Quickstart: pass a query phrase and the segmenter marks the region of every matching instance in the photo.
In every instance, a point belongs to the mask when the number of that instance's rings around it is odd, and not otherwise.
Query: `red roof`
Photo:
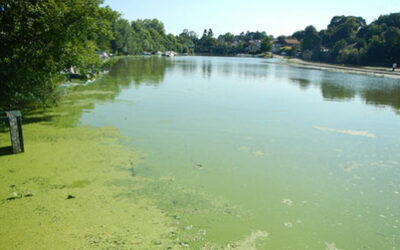
[[[284,39],[285,43],[291,45],[300,45],[300,43],[297,39],[293,38],[288,38],[290,39]]]

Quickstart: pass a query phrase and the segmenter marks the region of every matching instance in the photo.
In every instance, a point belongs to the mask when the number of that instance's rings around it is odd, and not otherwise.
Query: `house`
[[[330,53],[330,49],[324,46],[321,46],[320,48],[320,52],[323,53]]]
[[[255,53],[261,49],[261,40],[251,40],[249,42],[249,46],[245,49],[250,53]]]
[[[352,49],[356,47],[357,43],[357,42],[350,44],[345,47],[348,49]]]
[[[307,51],[303,51],[302,56],[303,59],[306,60],[311,60],[313,55],[313,52],[310,50],[305,50]]]
[[[321,46],[320,49],[320,57],[323,59],[329,59],[331,56],[331,50],[328,48],[324,46]]]
[[[281,47],[289,47],[294,48],[300,46],[301,43],[295,38],[286,38],[279,42],[279,40],[274,40],[272,41],[273,45],[272,51],[273,53],[277,53]]]
[[[272,52],[274,53],[277,53],[279,49],[281,46],[282,45],[278,42],[279,41],[275,39],[275,40],[272,41],[272,46],[273,44],[272,48]]]
[[[293,48],[294,47],[300,46],[300,41],[299,41],[295,38],[286,38],[283,43],[282,46],[288,46]]]
[[[240,42],[236,40],[232,43],[231,44],[232,47],[236,47],[240,45]]]

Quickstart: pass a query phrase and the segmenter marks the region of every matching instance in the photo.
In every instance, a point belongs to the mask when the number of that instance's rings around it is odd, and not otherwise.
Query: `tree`
[[[334,44],[338,41],[343,39],[347,41],[348,43],[350,42],[354,42],[358,31],[363,27],[367,24],[366,23],[365,20],[360,17],[355,17],[349,16],[351,17],[340,16],[342,17],[334,17],[331,22],[331,23],[328,27],[328,32],[330,36],[330,44]],[[335,18],[337,19],[335,22]]]
[[[342,63],[353,64],[353,65],[361,63],[360,62],[360,54],[358,49],[354,48],[349,49],[345,48],[346,49],[341,50],[337,58],[337,62]]]
[[[218,41],[222,42],[233,43],[235,40],[235,36],[231,33],[228,32],[228,33],[221,35],[218,37]]]
[[[298,31],[294,33],[293,33],[291,37],[295,38],[300,41],[303,39],[304,39],[305,33],[305,31]]]
[[[384,33],[385,43],[385,48],[386,60],[389,64],[393,62],[400,62],[400,29],[392,26],[387,29],[388,30]]]
[[[271,38],[267,36],[262,40],[261,45],[261,51],[264,52],[268,52],[272,50],[272,45]]]
[[[349,22],[349,21],[352,22],[356,23],[359,26],[364,26],[366,25],[366,21],[362,17],[346,16],[334,16],[331,20],[330,24],[328,26],[328,30],[332,30],[337,28],[342,25]]]
[[[195,33],[197,32],[191,31],[190,30],[189,35],[190,39],[195,40],[199,39],[198,38],[198,35]]]
[[[333,48],[333,55],[335,59],[338,55],[339,55],[340,51],[346,48],[347,44],[347,42],[343,39],[339,41],[335,43],[335,44]]]
[[[97,20],[102,24],[97,26],[100,30],[101,28],[101,32],[95,32],[94,37],[96,41],[97,46],[99,51],[109,51],[111,47],[111,42],[110,38],[112,38],[113,34],[113,25],[118,18],[119,18],[120,14],[113,10],[108,7],[104,8],[100,8],[99,11],[98,15],[101,19]]]
[[[188,29],[184,29],[180,35],[179,36],[189,37],[189,30]]]
[[[285,43],[286,36],[279,36],[277,37],[278,43],[283,44]]]
[[[252,34],[252,39],[256,40],[260,40],[264,39],[267,35],[266,32],[261,32],[257,31]]]
[[[382,37],[375,35],[368,41],[366,56],[368,61],[369,62],[373,64],[377,64],[380,62],[385,62],[385,52],[384,41]]]
[[[304,30],[295,32],[292,36],[301,41],[303,54],[303,58],[318,60],[324,60],[334,62],[376,65],[390,65],[394,62],[400,62],[400,12],[381,16],[375,21],[368,25],[362,17],[350,16],[334,16],[327,28],[318,32],[313,26],[309,26]],[[281,44],[284,37],[282,36],[277,39]]]
[[[43,104],[56,100],[56,93],[57,85],[61,80],[59,72],[74,66],[81,74],[91,74],[97,71],[102,62],[94,52],[100,47],[104,47],[104,41],[110,41],[112,37],[111,22],[118,16],[109,9],[100,7],[100,0],[75,0],[63,1],[43,0],[39,1],[21,0],[15,1],[5,0],[5,10],[0,17],[0,39],[2,46],[0,53],[0,78],[2,82],[0,86],[0,107],[9,108]]]
[[[211,28],[208,30],[208,35],[207,33],[208,37],[212,37],[211,38],[215,35],[214,34]]]
[[[112,48],[115,53],[121,54],[125,54],[125,55],[133,52],[132,48],[131,47],[132,34],[132,30],[130,25],[128,21],[124,19],[119,19],[114,23],[113,28],[114,40],[112,40],[111,48]]]
[[[372,24],[382,25],[384,24],[387,25],[389,27],[395,27],[400,28],[400,12],[396,13],[392,13],[388,15],[383,15],[378,18],[379,19]]]
[[[321,44],[321,39],[318,34],[314,26],[307,26],[305,30],[304,37],[303,41],[301,43],[302,49],[303,51],[307,50],[314,51],[318,50]]]

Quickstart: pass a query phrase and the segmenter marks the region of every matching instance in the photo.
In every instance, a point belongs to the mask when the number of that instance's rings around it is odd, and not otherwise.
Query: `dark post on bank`
[[[5,123],[9,125],[10,131],[10,136],[12,147],[12,152],[15,154],[24,152],[24,146],[22,128],[22,116],[20,111],[0,111],[0,120],[7,122]]]

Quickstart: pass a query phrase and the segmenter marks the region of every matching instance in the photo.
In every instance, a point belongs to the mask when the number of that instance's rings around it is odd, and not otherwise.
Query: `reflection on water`
[[[307,90],[311,83],[309,80],[300,78],[291,78],[290,80],[294,82],[295,83],[297,83],[302,90]]]
[[[168,59],[156,57],[143,57],[141,58],[126,58],[120,59],[110,73],[109,77],[118,79],[118,86],[128,86],[133,83],[138,86],[141,84],[152,85],[157,85],[163,81],[167,70],[175,71],[179,70],[184,75],[189,76],[201,71],[203,78],[210,79],[214,73],[228,77],[234,77],[243,79],[264,79],[273,74],[277,78],[289,78],[291,82],[298,85],[302,90],[306,90],[311,86],[315,86],[320,88],[321,94],[326,100],[339,101],[343,101],[350,100],[356,97],[364,99],[367,104],[382,106],[390,106],[397,110],[400,110],[400,85],[397,80],[365,76],[295,68],[290,68],[286,66],[270,64],[264,62],[258,59],[248,59],[224,58],[220,61],[215,61],[215,57],[196,59],[191,58],[187,60],[183,58]],[[120,87],[114,86],[117,94]]]
[[[232,77],[244,79],[264,79],[272,75],[277,78],[289,78],[291,82],[298,85],[302,90],[306,90],[311,86],[319,87],[322,95],[326,100],[339,101],[351,100],[356,97],[364,99],[367,104],[382,106],[390,106],[397,110],[400,109],[400,85],[398,80],[366,76],[296,68],[283,65],[269,64],[259,59],[222,58],[218,61],[211,57],[209,58],[197,58],[193,59],[177,58],[172,61],[168,61],[163,58],[153,58],[142,61],[131,61],[129,66],[126,60],[120,63],[125,66],[122,71],[131,75],[129,72],[135,72],[134,84],[140,84],[143,80],[147,83],[151,82],[155,84],[161,82],[165,73],[166,68],[175,71],[180,70],[183,75],[190,75],[198,72],[202,73],[203,78],[210,79],[213,73],[227,77]],[[135,68],[144,66],[139,70]],[[124,69],[130,67],[131,71]]]
[[[86,105],[79,121],[84,125],[117,127],[125,137],[124,143],[147,155],[135,169],[138,176],[144,176],[149,180],[147,186],[134,181],[113,181],[110,185],[126,187],[127,192],[119,196],[134,202],[141,197],[150,197],[158,201],[155,205],[172,219],[184,244],[196,249],[226,248],[239,246],[245,249],[389,249],[400,247],[400,209],[400,158],[399,154],[400,118],[392,109],[399,110],[400,85],[397,80],[297,68],[260,59],[238,58],[191,57],[162,58],[151,57],[147,58],[127,58],[119,61],[109,74],[91,85],[78,88],[70,97],[75,102],[90,101],[92,105]]]
[[[399,80],[391,79],[348,74],[343,77],[344,74],[331,72],[315,71],[313,75],[308,78],[291,78],[291,81],[299,86],[303,90],[307,90],[310,85],[312,85],[320,88],[322,96],[327,100],[344,101],[353,99],[360,96],[367,104],[379,106],[390,106],[397,111],[400,109],[400,84]]]
[[[355,92],[353,89],[338,85],[326,82],[325,82],[320,85],[322,94],[323,97],[328,100],[342,100],[351,99],[355,96]]]
[[[175,66],[174,70],[181,70],[182,74],[186,75],[201,72],[203,78],[210,79],[214,73],[215,74],[222,75],[226,77],[230,77],[234,75],[237,77],[249,79],[250,78],[263,78],[267,76],[270,65],[266,64],[261,64],[259,59],[253,59],[252,58],[253,62],[246,61],[241,61],[236,58],[218,58],[222,61],[216,61],[214,57],[202,58],[197,58],[193,59],[192,57],[187,61],[186,58],[175,58],[174,62]]]
[[[99,103],[113,101],[123,90],[131,87],[132,85],[138,87],[143,84],[147,86],[156,86],[161,83],[164,79],[167,69],[173,65],[173,61],[155,57],[131,57],[129,58],[122,58],[118,60],[109,73],[100,77],[95,83],[87,85],[72,85],[61,89],[65,96],[62,101],[58,106],[46,111],[39,112],[35,111],[25,115],[24,123],[41,122],[47,122],[53,124],[57,124],[61,126],[69,126],[76,125],[83,112],[91,110]]]
[[[378,105],[386,105],[391,106],[396,109],[398,113],[400,109],[400,86],[393,86],[388,88],[382,89],[373,88],[364,90],[361,93],[362,98],[365,99],[367,104]]]
[[[132,83],[139,85],[143,83],[150,85],[156,85],[163,81],[166,70],[170,67],[173,62],[172,60],[165,60],[164,58],[152,57],[145,57],[141,58],[135,57],[137,58],[124,58],[120,59],[110,72],[110,76],[119,80],[119,85],[126,86]]]

